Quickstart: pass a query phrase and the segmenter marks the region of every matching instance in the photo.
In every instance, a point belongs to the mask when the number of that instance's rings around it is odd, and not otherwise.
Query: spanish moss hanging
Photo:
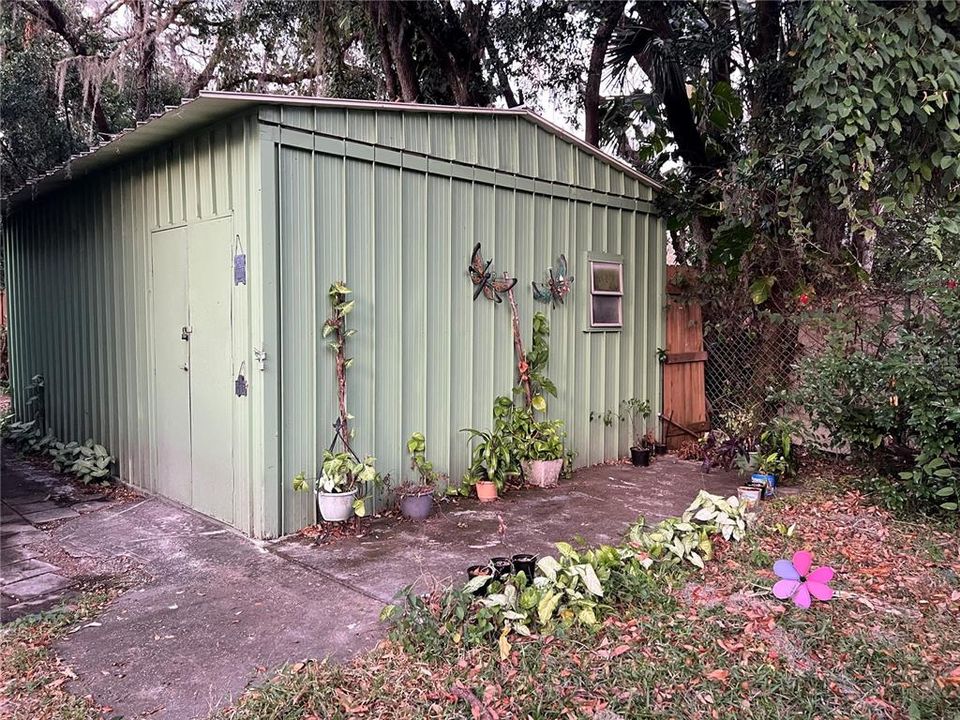
[[[475,301],[482,291],[486,298],[497,303],[502,303],[501,293],[505,293],[511,290],[517,283],[517,279],[508,277],[505,272],[502,277],[497,278],[491,269],[492,259],[484,261],[480,252],[481,244],[477,243],[473,251],[468,271],[475,288],[473,297]]]
[[[533,291],[535,300],[544,303],[552,303],[554,308],[559,304],[563,304],[564,297],[569,293],[575,277],[568,275],[567,260],[562,253],[556,260],[556,270],[552,267],[548,268],[545,281],[542,285],[532,282]]]

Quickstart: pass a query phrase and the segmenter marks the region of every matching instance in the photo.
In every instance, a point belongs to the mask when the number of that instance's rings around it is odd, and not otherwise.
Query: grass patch
[[[757,526],[742,544],[717,543],[715,560],[705,570],[658,573],[618,593],[621,602],[598,628],[557,628],[551,635],[515,640],[509,656],[501,661],[494,637],[488,646],[471,647],[444,628],[449,596],[426,598],[419,625],[408,622],[372,651],[342,665],[311,662],[289,665],[216,716],[226,720],[344,718],[655,718],[794,717],[909,718],[960,718],[960,589],[960,537],[933,524],[900,522],[854,493],[834,494],[820,490],[767,504]],[[836,570],[837,598],[804,611],[772,598],[772,561],[801,549],[812,550],[816,564],[831,564]]]
[[[84,720],[102,718],[100,709],[86,699],[75,696],[65,689],[65,684],[76,676],[51,651],[52,643],[73,629],[97,616],[113,595],[112,590],[96,589],[84,593],[75,600],[49,611],[24,617],[3,626],[0,632],[0,715],[11,720]]]

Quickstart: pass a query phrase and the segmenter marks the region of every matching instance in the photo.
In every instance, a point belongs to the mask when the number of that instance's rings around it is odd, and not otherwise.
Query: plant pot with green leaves
[[[631,461],[634,466],[648,466],[653,452],[653,443],[647,443],[646,419],[650,416],[651,409],[649,401],[636,398],[621,401],[621,418],[630,420],[635,445],[630,446]]]
[[[328,450],[324,452],[320,476],[315,479],[315,491],[319,513],[323,520],[333,522],[341,522],[349,519],[355,514],[360,517],[365,516],[366,506],[361,493],[365,494],[369,487],[380,483],[380,476],[375,467],[375,458],[369,456],[360,461],[350,452],[333,452]],[[293,478],[293,489],[300,491],[309,491],[310,483],[302,472]]]
[[[408,519],[418,521],[426,519],[432,513],[437,486],[442,476],[434,470],[433,465],[426,457],[425,452],[426,447],[425,436],[420,432],[414,432],[407,441],[407,450],[411,457],[411,468],[419,475],[418,480],[406,483],[397,488],[401,513]]]
[[[521,464],[526,482],[531,485],[544,488],[555,487],[563,468],[565,451],[564,444],[565,434],[563,430],[564,424],[559,420],[545,420],[533,423],[530,433],[526,440]]]
[[[778,477],[782,477],[786,467],[786,460],[779,452],[774,452],[760,455],[757,460],[756,470],[751,476],[750,485],[762,488],[762,496],[766,499],[775,493]]]
[[[470,467],[463,477],[460,492],[465,495],[475,486],[478,499],[482,502],[491,502],[497,500],[499,492],[504,489],[507,473],[513,469],[514,461],[511,451],[510,443],[499,432],[489,432],[468,428],[460,431],[469,433],[471,440],[477,441],[472,450]]]

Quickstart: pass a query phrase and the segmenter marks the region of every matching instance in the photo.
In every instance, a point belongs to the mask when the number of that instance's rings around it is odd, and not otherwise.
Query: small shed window
[[[602,329],[609,328],[622,329],[623,319],[623,263],[619,261],[601,261],[589,260],[590,286],[590,327]]]

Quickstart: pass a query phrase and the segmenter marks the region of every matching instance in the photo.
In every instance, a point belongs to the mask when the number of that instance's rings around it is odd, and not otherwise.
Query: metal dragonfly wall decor
[[[552,303],[554,308],[559,304],[563,304],[564,298],[569,292],[574,279],[573,275],[568,275],[567,261],[563,253],[556,260],[556,268],[552,267],[548,268],[545,282],[539,286],[537,282],[532,282],[533,291],[535,300],[544,303]]]
[[[482,293],[488,299],[498,303],[503,302],[499,294],[508,292],[517,284],[517,279],[508,277],[505,272],[502,277],[497,277],[491,269],[492,259],[484,261],[480,252],[481,244],[477,243],[474,248],[468,270],[471,280],[475,287],[473,297],[474,301]]]

